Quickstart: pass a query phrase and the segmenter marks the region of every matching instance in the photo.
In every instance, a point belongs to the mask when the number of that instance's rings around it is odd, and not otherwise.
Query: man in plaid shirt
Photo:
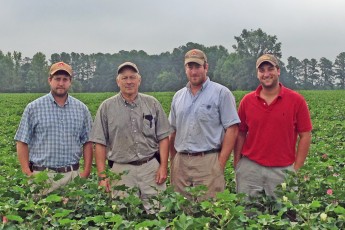
[[[92,144],[89,140],[89,133],[91,129],[92,121],[91,115],[85,104],[68,94],[72,79],[72,67],[64,62],[59,62],[52,65],[50,69],[48,80],[51,90],[48,94],[43,96],[28,104],[24,111],[21,121],[14,139],[17,141],[17,149],[18,157],[23,173],[29,176],[45,170],[48,172],[50,188],[44,190],[41,194],[46,194],[66,184],[78,176],[86,178],[90,173],[92,161]],[[84,171],[79,173],[79,161],[83,153],[84,160]],[[61,173],[64,177],[57,181],[52,180],[57,173]]]

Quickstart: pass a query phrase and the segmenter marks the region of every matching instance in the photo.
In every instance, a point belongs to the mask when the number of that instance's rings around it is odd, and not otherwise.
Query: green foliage
[[[243,29],[240,35],[234,37],[236,43],[232,46],[235,52],[231,53],[223,46],[213,46],[207,47],[201,44],[189,42],[175,49],[171,52],[165,52],[158,55],[150,55],[142,50],[121,51],[112,54],[106,53],[87,54],[81,53],[55,53],[50,56],[49,65],[59,61],[63,61],[71,65],[74,73],[71,91],[76,92],[109,92],[118,91],[118,87],[115,81],[117,66],[126,61],[131,61],[137,64],[142,76],[141,91],[175,91],[183,87],[187,81],[184,66],[184,56],[187,51],[193,49],[202,49],[207,56],[209,66],[208,75],[212,80],[223,84],[233,90],[252,90],[257,86],[255,63],[258,57],[264,53],[274,53],[279,59],[283,56],[281,50],[282,44],[278,40],[277,36],[265,33],[262,29],[253,30]],[[323,57],[318,61],[312,58],[301,61],[294,57],[288,57],[287,69],[281,60],[281,82],[290,88],[301,89],[345,89],[345,53],[341,52],[335,59],[334,63]],[[31,58],[22,58],[21,52],[3,54],[0,49],[0,92],[47,92],[49,88],[47,83],[48,71],[48,62],[44,54],[38,52]]]
[[[310,109],[313,125],[313,139],[309,155],[305,165],[297,174],[290,173],[284,185],[277,187],[278,200],[274,201],[268,197],[252,200],[248,203],[243,194],[235,194],[234,172],[231,159],[227,164],[225,175],[227,183],[225,192],[217,194],[216,199],[197,202],[197,198],[203,195],[205,189],[201,187],[191,188],[190,191],[195,199],[187,200],[182,195],[175,193],[169,185],[167,190],[152,198],[152,202],[160,202],[161,210],[155,215],[149,215],[144,212],[141,201],[136,195],[137,190],[119,186],[116,188],[128,191],[128,197],[113,199],[98,186],[98,181],[94,165],[92,175],[87,179],[77,178],[67,186],[46,196],[40,195],[38,191],[46,186],[47,175],[44,171],[33,178],[28,178],[22,174],[16,155],[15,145],[13,138],[23,111],[27,103],[43,94],[0,94],[0,158],[0,198],[0,229],[165,229],[169,227],[173,229],[345,229],[345,189],[344,185],[345,165],[345,113],[345,91],[301,91],[308,103]],[[103,100],[115,94],[112,93],[83,94],[72,94],[84,102],[89,108],[94,117],[98,107]],[[169,113],[171,100],[174,92],[167,93],[150,93],[161,102],[166,113]],[[233,91],[237,104],[246,92],[242,91]],[[106,172],[110,178],[115,179],[122,176]]]

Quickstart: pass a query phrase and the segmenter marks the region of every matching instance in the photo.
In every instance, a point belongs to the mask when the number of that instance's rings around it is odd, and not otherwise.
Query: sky
[[[230,53],[234,51],[232,46],[237,44],[234,36],[240,36],[243,29],[256,30],[260,28],[269,35],[277,37],[277,41],[282,43],[282,58],[286,60],[290,56],[296,57],[300,60],[325,57],[333,61],[341,52],[345,52],[345,0],[196,0],[128,0],[124,1],[114,0],[17,0],[0,0],[0,49],[3,53],[18,51],[25,57],[31,57],[38,52],[43,52],[49,60],[51,53],[72,52],[88,54],[97,53],[116,53],[120,51],[142,50],[151,55],[173,50],[190,42],[197,43],[207,46],[223,45]]]

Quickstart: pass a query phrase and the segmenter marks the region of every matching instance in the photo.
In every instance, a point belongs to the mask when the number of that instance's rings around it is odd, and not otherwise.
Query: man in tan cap
[[[72,70],[71,66],[63,62],[59,62],[52,65],[49,72],[48,80],[50,87],[50,93],[37,99],[26,106],[21,121],[14,139],[17,141],[17,151],[22,170],[28,176],[47,170],[49,178],[49,187],[40,192],[46,194],[66,184],[79,175],[85,178],[89,176],[92,162],[92,144],[89,140],[89,133],[91,130],[92,119],[89,111],[85,104],[68,94],[69,89],[72,81]],[[84,159],[84,171],[79,174],[79,161],[83,153]],[[53,179],[57,173],[63,174],[63,178],[57,181]]]
[[[211,197],[215,197],[217,192],[222,192],[225,188],[224,172],[228,158],[234,146],[238,131],[238,124],[240,121],[237,114],[235,99],[229,89],[217,83],[211,81],[207,75],[208,68],[209,68],[206,55],[200,50],[194,49],[186,52],[184,62],[186,75],[189,81],[186,86],[175,94],[172,101],[169,120],[174,131],[170,136],[171,172],[171,182],[175,190],[179,192],[189,199],[194,199],[201,200]],[[185,189],[201,185],[207,186],[206,196],[194,197]]]
[[[138,92],[141,81],[141,77],[137,66],[133,63],[129,62],[125,62],[118,67],[116,82],[120,89],[118,94],[104,101],[100,106],[97,112],[91,134],[91,139],[95,144],[95,156],[100,185],[105,187],[106,191],[111,191],[113,196],[123,197],[127,196],[127,192],[115,190],[112,185],[124,185],[130,188],[136,187],[140,190],[138,196],[142,199],[144,207],[147,213],[152,214],[158,210],[158,204],[154,206],[150,205],[149,198],[155,195],[160,191],[165,190],[166,186],[165,182],[167,177],[168,155],[168,137],[171,132],[170,125],[161,105],[154,97],[142,94]],[[110,163],[112,172],[119,174],[128,171],[119,181],[109,181],[104,172],[106,168],[106,158]],[[156,160],[155,155],[159,152],[160,156],[160,163]]]
[[[280,70],[279,63],[276,57],[271,54],[265,54],[258,58],[256,63],[257,77],[260,83],[259,87],[254,91],[244,96],[240,103],[238,111],[241,121],[238,138],[235,146],[234,157],[234,164],[236,176],[236,188],[238,193],[245,193],[252,198],[264,193],[267,196],[276,197],[274,192],[277,185],[281,184],[285,180],[286,170],[295,171],[302,167],[307,155],[311,140],[311,134],[312,126],[308,108],[305,100],[301,95],[285,87],[279,82]]]

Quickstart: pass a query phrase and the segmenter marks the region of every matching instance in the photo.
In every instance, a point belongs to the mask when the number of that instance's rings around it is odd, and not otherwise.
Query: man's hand
[[[165,182],[167,178],[167,167],[165,167],[161,165],[160,166],[156,173],[156,182],[157,184],[161,184]]]
[[[109,178],[105,178],[105,179],[99,181],[99,186],[104,187],[106,192],[110,192],[110,187]]]
[[[85,179],[89,177],[90,173],[90,171],[85,170],[81,172],[80,171],[80,176],[81,178],[85,178]]]

